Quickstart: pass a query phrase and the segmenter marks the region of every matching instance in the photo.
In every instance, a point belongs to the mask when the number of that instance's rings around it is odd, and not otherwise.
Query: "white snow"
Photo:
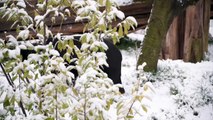
[[[146,31],[142,29],[140,30],[139,30],[133,33],[128,34],[127,36],[132,40],[139,41],[143,42],[145,32]]]
[[[154,80],[153,85],[155,89],[156,93],[152,99],[151,105],[146,116],[145,114],[144,118],[149,120],[153,119],[166,120],[177,120],[181,119],[188,120],[213,120],[213,107],[212,109],[213,101],[212,102],[213,94],[213,85],[212,87],[213,79],[213,61],[204,61],[200,63],[192,64],[194,63],[186,63],[180,60],[159,60],[158,67],[159,73],[158,71],[157,76],[147,76],[149,80]],[[123,56],[122,67],[122,81],[128,96],[130,94],[130,90],[133,84],[136,79],[136,70],[135,72],[136,59],[134,54],[135,50],[132,49],[128,51],[122,51]],[[193,115],[195,111],[198,112],[198,116]],[[177,89],[177,93],[172,94],[171,92],[175,92]],[[207,99],[211,100],[206,104]],[[185,105],[181,105],[185,101]],[[181,103],[180,101],[184,101]],[[213,54],[210,55],[213,56]]]
[[[125,17],[124,13],[117,9],[116,7],[111,7],[114,9],[110,12],[113,12],[108,14],[113,14],[114,13],[119,19],[123,20]]]
[[[210,25],[209,29],[209,33],[213,36],[213,20],[210,20],[210,24],[209,27]]]
[[[115,0],[116,3],[120,6],[131,4],[133,3],[133,0]]]
[[[208,48],[208,52],[205,60],[199,63],[187,63],[180,60],[158,60],[158,71],[154,77],[154,75],[146,74],[150,82],[151,80],[156,92],[149,107],[147,115],[146,113],[143,118],[136,118],[136,120],[142,119],[153,120],[212,120],[213,118],[213,46],[211,42]],[[135,68],[137,59],[138,58],[134,57],[140,55],[137,49],[131,49],[127,50],[122,50],[123,59],[122,64],[122,80],[124,87],[127,92],[127,96],[130,95],[130,91],[133,84],[137,79],[136,76],[136,72]],[[134,40],[143,41],[144,36],[143,31],[138,31],[140,32],[130,34],[127,36]],[[213,21],[211,20],[209,32],[213,35]]]
[[[30,31],[26,29],[27,30],[24,30],[20,31],[17,37],[18,38],[23,38],[21,39],[26,40],[29,36]]]
[[[18,0],[18,1],[17,5],[23,8],[26,8],[26,4],[25,4],[24,0]]]

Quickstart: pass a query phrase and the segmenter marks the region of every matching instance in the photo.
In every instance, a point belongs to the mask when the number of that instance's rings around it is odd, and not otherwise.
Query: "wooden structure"
[[[75,22],[75,18],[76,17],[72,16],[70,17],[69,17],[65,20],[62,22],[62,20],[60,17],[56,18],[55,23],[52,23],[50,18],[45,19],[46,22],[50,29],[53,33],[54,34],[59,32],[65,34],[71,34],[82,33],[83,29],[83,26],[84,22]],[[145,28],[146,25],[149,17],[152,6],[151,4],[137,3],[132,4],[127,6],[120,6],[121,11],[123,11],[124,12],[126,17],[128,16],[132,16],[135,17],[138,23],[138,25],[137,29],[141,28]],[[11,26],[13,23],[13,21],[7,21],[3,19],[0,19],[0,38],[2,38],[6,37],[4,36],[9,34],[16,35],[16,27],[15,25],[12,29]],[[33,9],[29,9],[31,15],[33,13]],[[119,20],[112,23],[114,24],[118,22],[119,22]],[[62,23],[62,25],[60,24]]]
[[[191,6],[187,7],[186,11],[185,11],[180,15],[176,17],[175,18],[172,23],[167,33],[165,41],[164,41],[161,54],[163,59],[182,59],[187,62],[198,62],[202,60],[204,56],[204,53],[208,51],[208,46],[209,24],[209,20],[210,16],[213,17],[213,11],[210,12],[210,6],[212,11],[213,7],[213,1],[207,0],[199,0],[196,5]],[[211,6],[208,4],[211,3]]]
[[[122,10],[125,14],[125,16],[131,16],[135,17],[138,23],[138,25],[137,29],[145,28],[145,27],[147,24],[152,6],[151,4],[140,3],[140,2],[138,3],[134,3],[130,5],[124,6],[120,6],[121,12]],[[51,23],[50,20],[52,18],[47,18],[46,20],[50,29],[53,33],[54,34],[59,32],[65,34],[71,34],[82,33],[83,29],[83,23],[77,22],[75,22],[75,17],[71,16],[73,17],[68,17],[64,22],[63,20],[62,26],[60,26],[62,21],[62,19],[60,18],[56,18],[56,22],[55,23]],[[12,29],[11,26],[13,23],[13,21],[7,21],[4,19],[0,19],[0,38],[5,38],[5,36],[9,34],[16,35],[16,31],[15,30],[16,26],[15,25]],[[211,12],[210,17],[213,18],[213,0],[211,3]],[[33,14],[33,9],[31,8],[29,8],[29,13],[32,14]],[[2,3],[0,3],[0,6],[2,6]],[[33,1],[35,0],[31,0],[29,1]],[[118,20],[117,22],[119,22]]]

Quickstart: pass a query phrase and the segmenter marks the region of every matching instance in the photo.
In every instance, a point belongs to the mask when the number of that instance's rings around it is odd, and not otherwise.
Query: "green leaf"
[[[84,58],[80,57],[78,61],[79,65],[82,65],[82,60],[83,62]],[[78,55],[78,57],[79,57],[79,56]]]
[[[117,112],[119,112],[123,106],[123,103],[121,102],[119,102],[116,107],[117,108]]]
[[[53,117],[49,117],[44,120],[54,120],[54,118]]]
[[[123,29],[121,24],[119,27],[118,33],[120,38],[121,37],[123,36]]]
[[[124,24],[124,34],[127,35],[128,33],[128,25],[126,24]]]
[[[102,25],[99,25],[99,29],[102,31],[105,31],[106,30],[106,26],[104,24],[100,24]]]
[[[93,27],[94,29],[94,25],[95,27],[97,23],[97,19],[94,14],[91,21],[90,21],[92,29]]]
[[[107,101],[107,109],[108,111],[110,107],[113,103],[113,99],[111,99]]]
[[[80,40],[82,44],[86,42],[87,40],[87,39],[86,35],[83,35],[80,39]]]
[[[129,116],[131,115],[127,116],[126,118],[131,119],[135,117],[133,116]]]
[[[91,109],[89,112],[90,117],[91,116],[93,116],[93,113]]]
[[[117,42],[117,38],[116,35],[113,35],[112,38],[114,44],[118,43]]]
[[[15,113],[16,109],[15,111],[13,107],[10,107],[9,110],[12,116],[13,115],[14,117]]]
[[[69,105],[65,103],[62,104],[62,109],[65,109],[69,107]]]
[[[143,105],[142,104],[142,109],[146,112],[147,112],[147,108]]]
[[[63,57],[63,59],[67,61],[69,64],[71,62],[70,55],[71,54],[64,54]]]
[[[16,75],[12,77],[12,81],[16,80],[18,77],[17,75]]]
[[[73,116],[72,120],[78,120],[78,118],[75,114],[74,117]]]
[[[34,103],[30,103],[27,107],[28,110],[31,110]]]
[[[68,89],[67,88],[66,86],[60,86],[59,88],[59,92],[66,93],[64,92]]]
[[[107,0],[106,3],[106,9],[107,13],[110,12],[110,9],[112,5],[110,1],[111,0]]]
[[[24,71],[24,76],[22,77],[26,78],[28,76],[29,72],[30,71]]]
[[[5,107],[10,106],[10,102],[8,97],[6,97],[3,103],[4,108]]]
[[[77,95],[78,97],[78,93],[77,90],[72,87],[72,90],[76,97]]]
[[[103,5],[103,0],[98,0],[98,3],[101,5]]]
[[[146,85],[144,85],[144,91],[147,91],[148,90],[148,86]]]
[[[62,51],[63,47],[62,49],[63,44],[62,41],[59,41],[57,45],[57,49],[58,47],[59,51]]]
[[[37,72],[34,79],[38,79],[38,75]]]
[[[74,44],[73,40],[68,40],[68,43],[71,48],[74,48]]]
[[[11,102],[9,103],[14,105],[15,101],[16,101],[15,96],[13,96],[10,101]]]

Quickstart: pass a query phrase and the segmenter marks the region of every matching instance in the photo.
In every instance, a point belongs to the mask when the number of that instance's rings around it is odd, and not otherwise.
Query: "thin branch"
[[[25,116],[26,118],[27,116],[25,109],[23,105],[22,100],[20,100],[19,105],[22,111]]]
[[[136,100],[135,98],[134,100],[130,107],[126,116],[130,116],[129,115],[134,104]]]
[[[58,120],[58,110],[57,101],[58,103],[57,98],[57,87],[56,89],[56,120]]]
[[[13,82],[12,82],[10,77],[9,76],[6,72],[2,63],[0,63],[1,68],[9,84],[13,89],[15,92],[15,87]]]

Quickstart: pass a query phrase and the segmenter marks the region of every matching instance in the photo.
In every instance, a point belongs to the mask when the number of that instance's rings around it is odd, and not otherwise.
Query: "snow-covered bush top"
[[[100,66],[107,65],[105,52],[108,48],[102,39],[106,37],[111,37],[114,43],[118,42],[121,37],[126,34],[130,28],[134,29],[137,24],[136,20],[132,17],[125,18],[125,14],[118,9],[116,3],[112,0],[87,0],[83,1],[71,0],[38,0],[38,3],[34,5],[29,1],[25,0],[5,0],[4,6],[0,8],[1,18],[14,21],[12,27],[16,25],[17,36],[7,35],[5,39],[0,39],[0,60],[2,71],[5,75],[7,81],[0,85],[0,104],[4,106],[0,108],[0,119],[44,119],[48,120],[59,119],[74,119],[72,120],[83,119],[117,119],[132,118],[136,115],[141,115],[140,111],[147,111],[146,106],[140,104],[143,98],[150,98],[143,92],[151,89],[151,84],[145,84],[144,89],[138,86],[132,89],[132,98],[126,98],[120,94],[118,89],[122,85],[113,85],[112,81],[100,68]],[[65,19],[71,15],[71,10],[75,11],[76,17],[75,21],[88,20],[84,27],[84,33],[80,39],[82,45],[81,49],[74,45],[72,36],[63,36],[63,40],[61,39],[63,34],[58,32],[55,36],[58,40],[58,50],[67,50],[64,56],[61,57],[52,42],[47,43],[47,38],[54,36],[46,20],[47,18],[51,18],[51,22],[55,22],[56,16]],[[29,55],[27,60],[22,60],[19,49],[34,50],[37,52]],[[112,22],[118,19],[124,20],[116,26],[112,26]],[[73,73],[69,71],[73,69],[78,71],[79,75],[75,80]],[[39,45],[35,46],[29,41],[38,38]],[[28,14],[27,7],[34,8],[34,15]],[[67,65],[67,62],[74,62],[78,65]],[[77,58],[70,57],[75,51]],[[105,6],[103,11],[100,10],[100,6]],[[137,107],[139,103],[140,109]],[[74,80],[75,85],[72,84]],[[132,104],[137,103],[137,105]]]

